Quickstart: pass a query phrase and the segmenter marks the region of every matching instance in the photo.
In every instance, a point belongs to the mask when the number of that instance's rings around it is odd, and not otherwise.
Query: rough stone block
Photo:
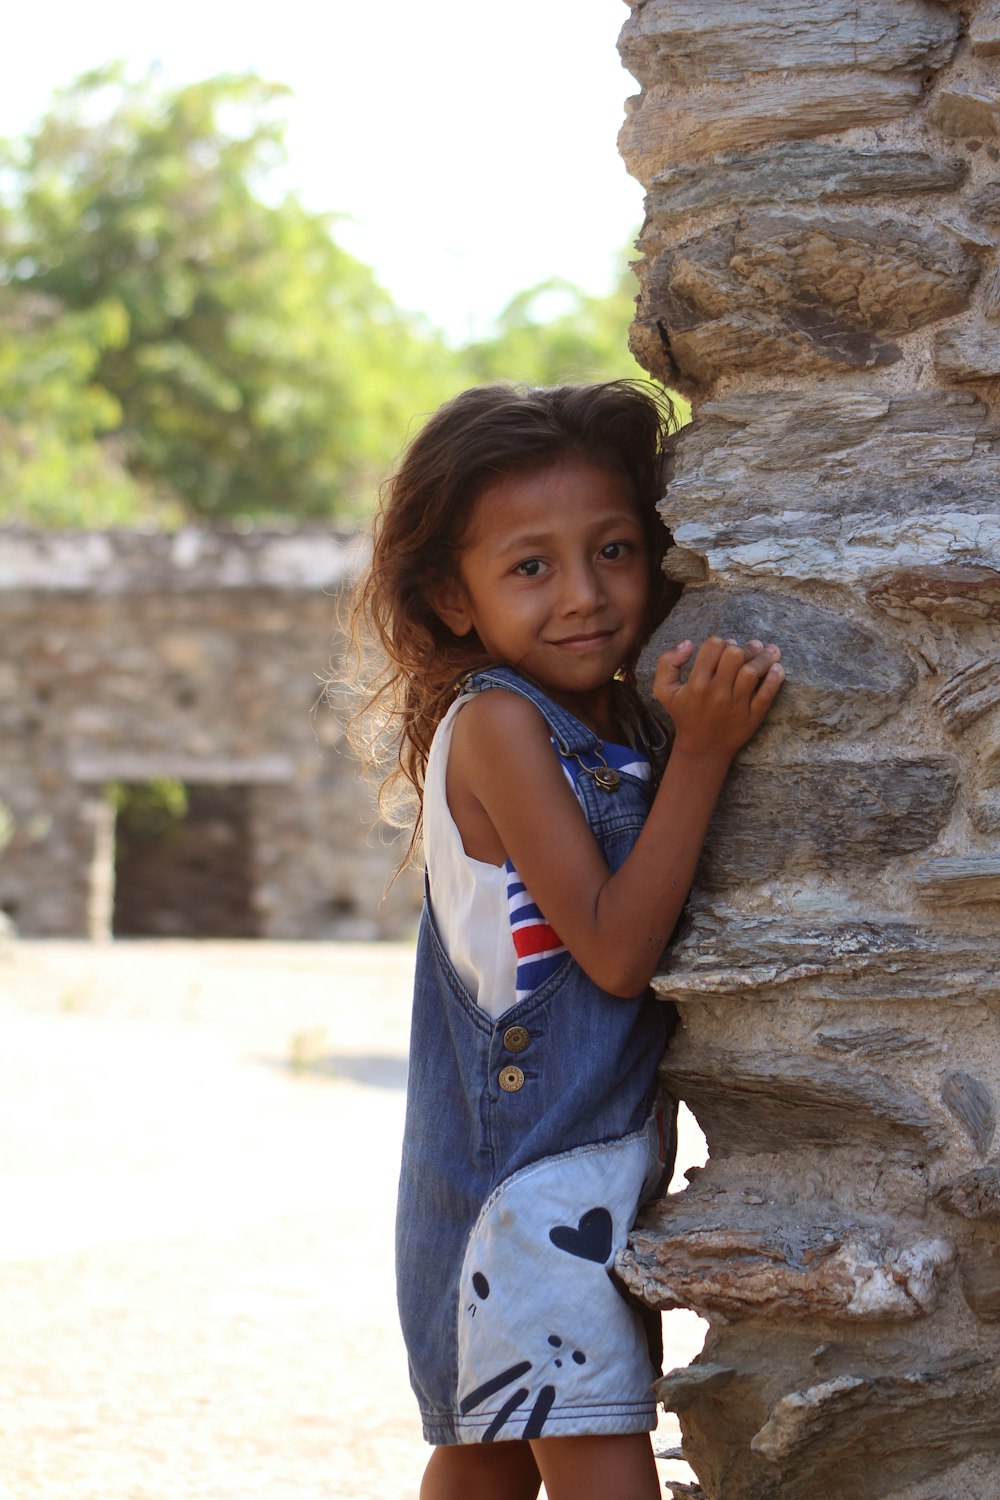
[[[948,819],[958,783],[951,761],[929,758],[908,760],[883,758],[877,764],[837,761],[768,766],[765,798],[759,770],[737,764],[725,786],[709,831],[698,875],[699,884],[710,889],[747,880],[770,879],[779,855],[784,874],[835,871],[847,876],[884,867],[891,859],[923,849],[932,843]]]
[[[984,795],[970,799],[966,805],[971,824],[977,832],[989,836],[1000,835],[1000,791],[994,789],[986,791]]]
[[[968,174],[968,164],[959,157],[937,158],[924,151],[863,150],[807,141],[791,141],[758,153],[741,152],[721,155],[709,162],[672,166],[651,181],[646,210],[654,225],[669,227],[692,214],[722,208],[739,208],[762,203],[813,203],[836,199],[858,199],[876,195],[948,192],[960,186]]]
[[[787,1325],[779,1339],[762,1323],[746,1323],[710,1333],[703,1358],[737,1368],[730,1390],[696,1398],[681,1418],[685,1452],[718,1500],[956,1500],[996,1500],[999,1379],[990,1350],[941,1337],[940,1327],[915,1329],[911,1338],[892,1337],[891,1329],[838,1328],[839,1338],[819,1345],[812,1361],[802,1350],[807,1331]]]
[[[987,790],[1000,786],[1000,713],[994,712],[975,726],[969,733],[970,746],[976,758],[976,766],[979,784],[982,789]]]
[[[723,151],[754,149],[777,141],[817,137],[854,127],[872,126],[906,117],[921,99],[921,81],[910,74],[884,75],[850,72],[755,79],[726,96],[726,109],[720,109],[718,95],[657,85],[627,104],[628,115],[619,135],[619,147],[630,173],[648,187],[653,178],[678,162],[703,160]]]
[[[850,1026],[832,1026],[815,1032],[815,1041],[824,1048],[839,1053],[865,1057],[873,1061],[887,1062],[901,1057],[933,1054],[941,1050],[942,1041],[910,1029],[873,1025],[864,1027]]]
[[[934,701],[949,728],[958,733],[964,733],[980,718],[1000,706],[1000,656],[993,656],[970,664],[948,678],[935,695]]]
[[[981,784],[987,788],[1000,784],[1000,657],[993,656],[970,664],[948,678],[933,700],[945,719],[946,725],[958,738],[963,748],[974,755]]]
[[[996,503],[1000,466],[1000,442],[984,404],[970,392],[950,391],[899,395],[832,385],[809,393],[776,391],[705,403],[698,421],[678,435],[666,498],[659,508],[678,546],[705,558],[710,568],[733,579],[774,577],[850,583],[902,570],[948,566],[1000,571],[1000,515]]]
[[[954,211],[931,214],[930,221],[956,237],[962,244],[975,251],[987,251],[995,248],[997,241],[996,234],[972,222],[964,214]]]
[[[1000,1322],[1000,1247],[977,1244],[962,1251],[960,1259],[960,1278],[963,1294],[968,1305],[981,1321],[989,1323]]]
[[[970,1220],[1000,1224],[1000,1166],[993,1164],[977,1168],[942,1186],[935,1194],[935,1199],[944,1209]]]
[[[898,345],[867,330],[854,328],[822,315],[805,316],[792,321],[754,308],[724,313],[685,329],[670,329],[665,317],[640,318],[630,334],[630,350],[654,377],[691,395],[724,375],[753,369],[757,376],[789,377],[815,373],[820,368],[836,371],[851,369],[867,370],[896,363],[902,355]],[[640,328],[645,329],[653,363],[647,364]],[[654,328],[661,338],[658,346],[647,336]]]
[[[640,685],[650,690],[658,653],[685,636],[698,643],[713,634],[744,641],[755,638],[780,644],[787,678],[768,720],[769,727],[820,732],[872,729],[896,712],[913,691],[917,674],[906,656],[853,622],[850,618],[791,595],[752,590],[731,590],[710,586],[687,590],[644,652],[639,668]]]
[[[976,89],[959,83],[940,88],[935,94],[931,108],[931,119],[944,134],[952,138],[991,138],[997,134],[1000,117],[1000,96],[992,91]]]
[[[906,1002],[953,1006],[1000,1003],[1000,938],[951,931],[898,917],[828,911],[813,913],[810,917],[750,916],[729,906],[696,904],[684,919],[679,934],[666,953],[653,986],[663,998],[679,1002],[770,1001],[783,996],[809,1002]],[[882,1021],[877,1014],[856,1041],[859,1051],[869,1035],[876,1060],[879,1056]],[[929,1041],[916,1031],[913,1040],[926,1048]]]
[[[962,906],[973,903],[1000,902],[1000,856],[987,853],[940,857],[929,861],[919,867],[914,876],[914,883],[920,898],[937,908],[944,906]]]
[[[982,56],[994,56],[1000,54],[1000,3],[996,0],[988,0],[972,18],[969,27],[969,38],[973,53]]]
[[[950,1487],[946,1470],[966,1454],[994,1446],[1000,1434],[995,1402],[1000,1384],[987,1361],[970,1358],[941,1361],[922,1370],[839,1376],[782,1397],[752,1442],[753,1451],[782,1469],[786,1488],[780,1494],[850,1494],[857,1497],[885,1496],[885,1482],[893,1477],[899,1483],[927,1478],[938,1481],[926,1494],[973,1496],[974,1490]],[[801,1489],[795,1482],[806,1468],[821,1487]]]
[[[986,279],[983,296],[983,310],[987,319],[994,322],[1000,319],[1000,267],[994,267]]]
[[[912,1090],[889,1081],[876,1067],[860,1064],[854,1058],[838,1062],[786,1052],[773,1045],[767,1054],[754,1056],[704,1045],[688,1049],[675,1045],[661,1063],[661,1077],[669,1092],[689,1105],[704,1131],[712,1158],[736,1155],[779,1154],[812,1146],[880,1143],[886,1149],[925,1151],[942,1145],[946,1137],[938,1118]]]
[[[781,356],[795,368],[862,368],[893,362],[899,355],[890,338],[963,310],[980,273],[979,260],[954,232],[930,225],[917,226],[869,213],[830,209],[809,215],[760,211],[745,212],[736,223],[707,230],[663,252],[640,270],[639,318],[664,326],[680,377],[704,385],[728,370],[752,367],[758,374]]]
[[[893,570],[874,581],[867,591],[868,602],[888,615],[904,620],[917,613],[935,620],[969,623],[987,620],[1000,620],[1000,570],[973,566],[953,565],[947,566]]]
[[[671,1371],[653,1384],[656,1398],[668,1410],[681,1413],[698,1398],[724,1389],[737,1375],[736,1370],[731,1367],[709,1362],[704,1363],[696,1362],[689,1366]]]
[[[712,1496],[727,1500],[960,1500],[995,1500],[996,1454],[1000,1433],[997,1409],[1000,1381],[989,1346],[970,1351],[967,1340],[942,1338],[940,1325],[898,1329],[839,1326],[835,1338],[826,1337],[808,1353],[809,1331],[787,1323],[781,1332],[757,1321],[734,1323],[710,1331],[703,1359],[734,1367],[738,1374],[728,1388],[696,1398],[681,1416],[685,1455],[705,1478]]]
[[[993,323],[940,330],[936,336],[934,354],[935,367],[942,380],[959,382],[997,378],[1000,374],[1000,334]]]
[[[951,58],[958,35],[957,18],[927,0],[868,0],[863,8],[849,0],[730,0],[725,7],[708,6],[689,0],[650,0],[634,8],[619,37],[619,49],[625,66],[643,83],[689,84],[708,81],[733,82],[752,72],[847,69],[880,72],[938,69]]]
[[[769,1316],[785,1319],[910,1320],[927,1315],[936,1305],[942,1285],[954,1269],[955,1249],[947,1239],[901,1241],[898,1228],[894,1234],[854,1224],[804,1223],[797,1217],[774,1218],[763,1227],[685,1226],[681,1232],[673,1232],[670,1210],[634,1228],[627,1249],[616,1258],[616,1272],[628,1288],[648,1304],[665,1310],[683,1307],[729,1319]]]
[[[985,1154],[992,1143],[996,1127],[996,1113],[992,1095],[982,1080],[960,1070],[953,1070],[946,1074],[942,1082],[941,1095],[942,1101],[961,1126],[979,1153]]]
[[[990,225],[1000,224],[1000,181],[993,180],[984,183],[964,200],[966,211],[973,217]]]

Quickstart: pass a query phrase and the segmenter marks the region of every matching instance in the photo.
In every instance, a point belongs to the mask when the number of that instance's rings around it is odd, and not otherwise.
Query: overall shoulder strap
[[[461,690],[464,695],[499,688],[518,694],[535,705],[544,718],[560,753],[564,755],[574,755],[593,750],[600,744],[599,737],[566,710],[554,702],[537,686],[510,667],[500,666],[472,673],[463,681]]]
[[[654,779],[658,782],[662,774],[668,757],[670,740],[667,731],[635,689],[620,681],[615,684],[619,705],[618,712],[622,723],[630,726],[634,739],[630,741],[645,752],[653,769]]]

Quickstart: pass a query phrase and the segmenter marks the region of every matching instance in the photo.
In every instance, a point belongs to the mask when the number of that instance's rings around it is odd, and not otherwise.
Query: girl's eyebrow
[[[548,531],[534,531],[514,534],[500,543],[500,551],[519,551],[547,545],[551,541],[553,533]],[[592,530],[599,531],[626,526],[642,531],[641,521],[629,511],[622,511],[608,514],[599,518],[593,523]]]
[[[544,546],[551,540],[551,533],[541,532],[534,533],[520,533],[504,539],[500,544],[503,551],[521,551]]]

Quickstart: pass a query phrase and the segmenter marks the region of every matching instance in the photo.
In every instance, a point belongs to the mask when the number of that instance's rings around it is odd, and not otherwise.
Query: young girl
[[[478,387],[449,402],[420,431],[387,489],[354,617],[380,640],[388,664],[369,702],[396,717],[401,732],[398,771],[421,795],[427,896],[418,945],[404,1150],[397,1219],[398,1296],[412,1379],[432,1453],[422,1484],[421,1500],[532,1500],[544,1480],[549,1500],[656,1500],[658,1484],[649,1440],[658,1328],[615,1284],[612,1267],[640,1205],[662,1188],[668,1153],[654,1075],[665,1040],[664,1011],[647,987],[685,901],[711,813],[733,757],[759,726],[783,680],[777,647],[709,639],[697,650],[685,640],[660,656],[653,693],[673,724],[672,748],[657,787],[657,754],[666,741],[633,692],[636,658],[668,601],[660,564],[668,538],[655,513],[670,413],[664,400],[629,382],[545,390]]]

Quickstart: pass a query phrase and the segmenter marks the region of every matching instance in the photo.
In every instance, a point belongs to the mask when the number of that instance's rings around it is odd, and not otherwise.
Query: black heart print
[[[557,1225],[550,1230],[550,1239],[557,1248],[580,1258],[602,1264],[607,1261],[612,1248],[613,1236],[613,1223],[611,1213],[604,1207],[596,1207],[587,1211],[580,1219],[576,1228],[565,1225]]]

